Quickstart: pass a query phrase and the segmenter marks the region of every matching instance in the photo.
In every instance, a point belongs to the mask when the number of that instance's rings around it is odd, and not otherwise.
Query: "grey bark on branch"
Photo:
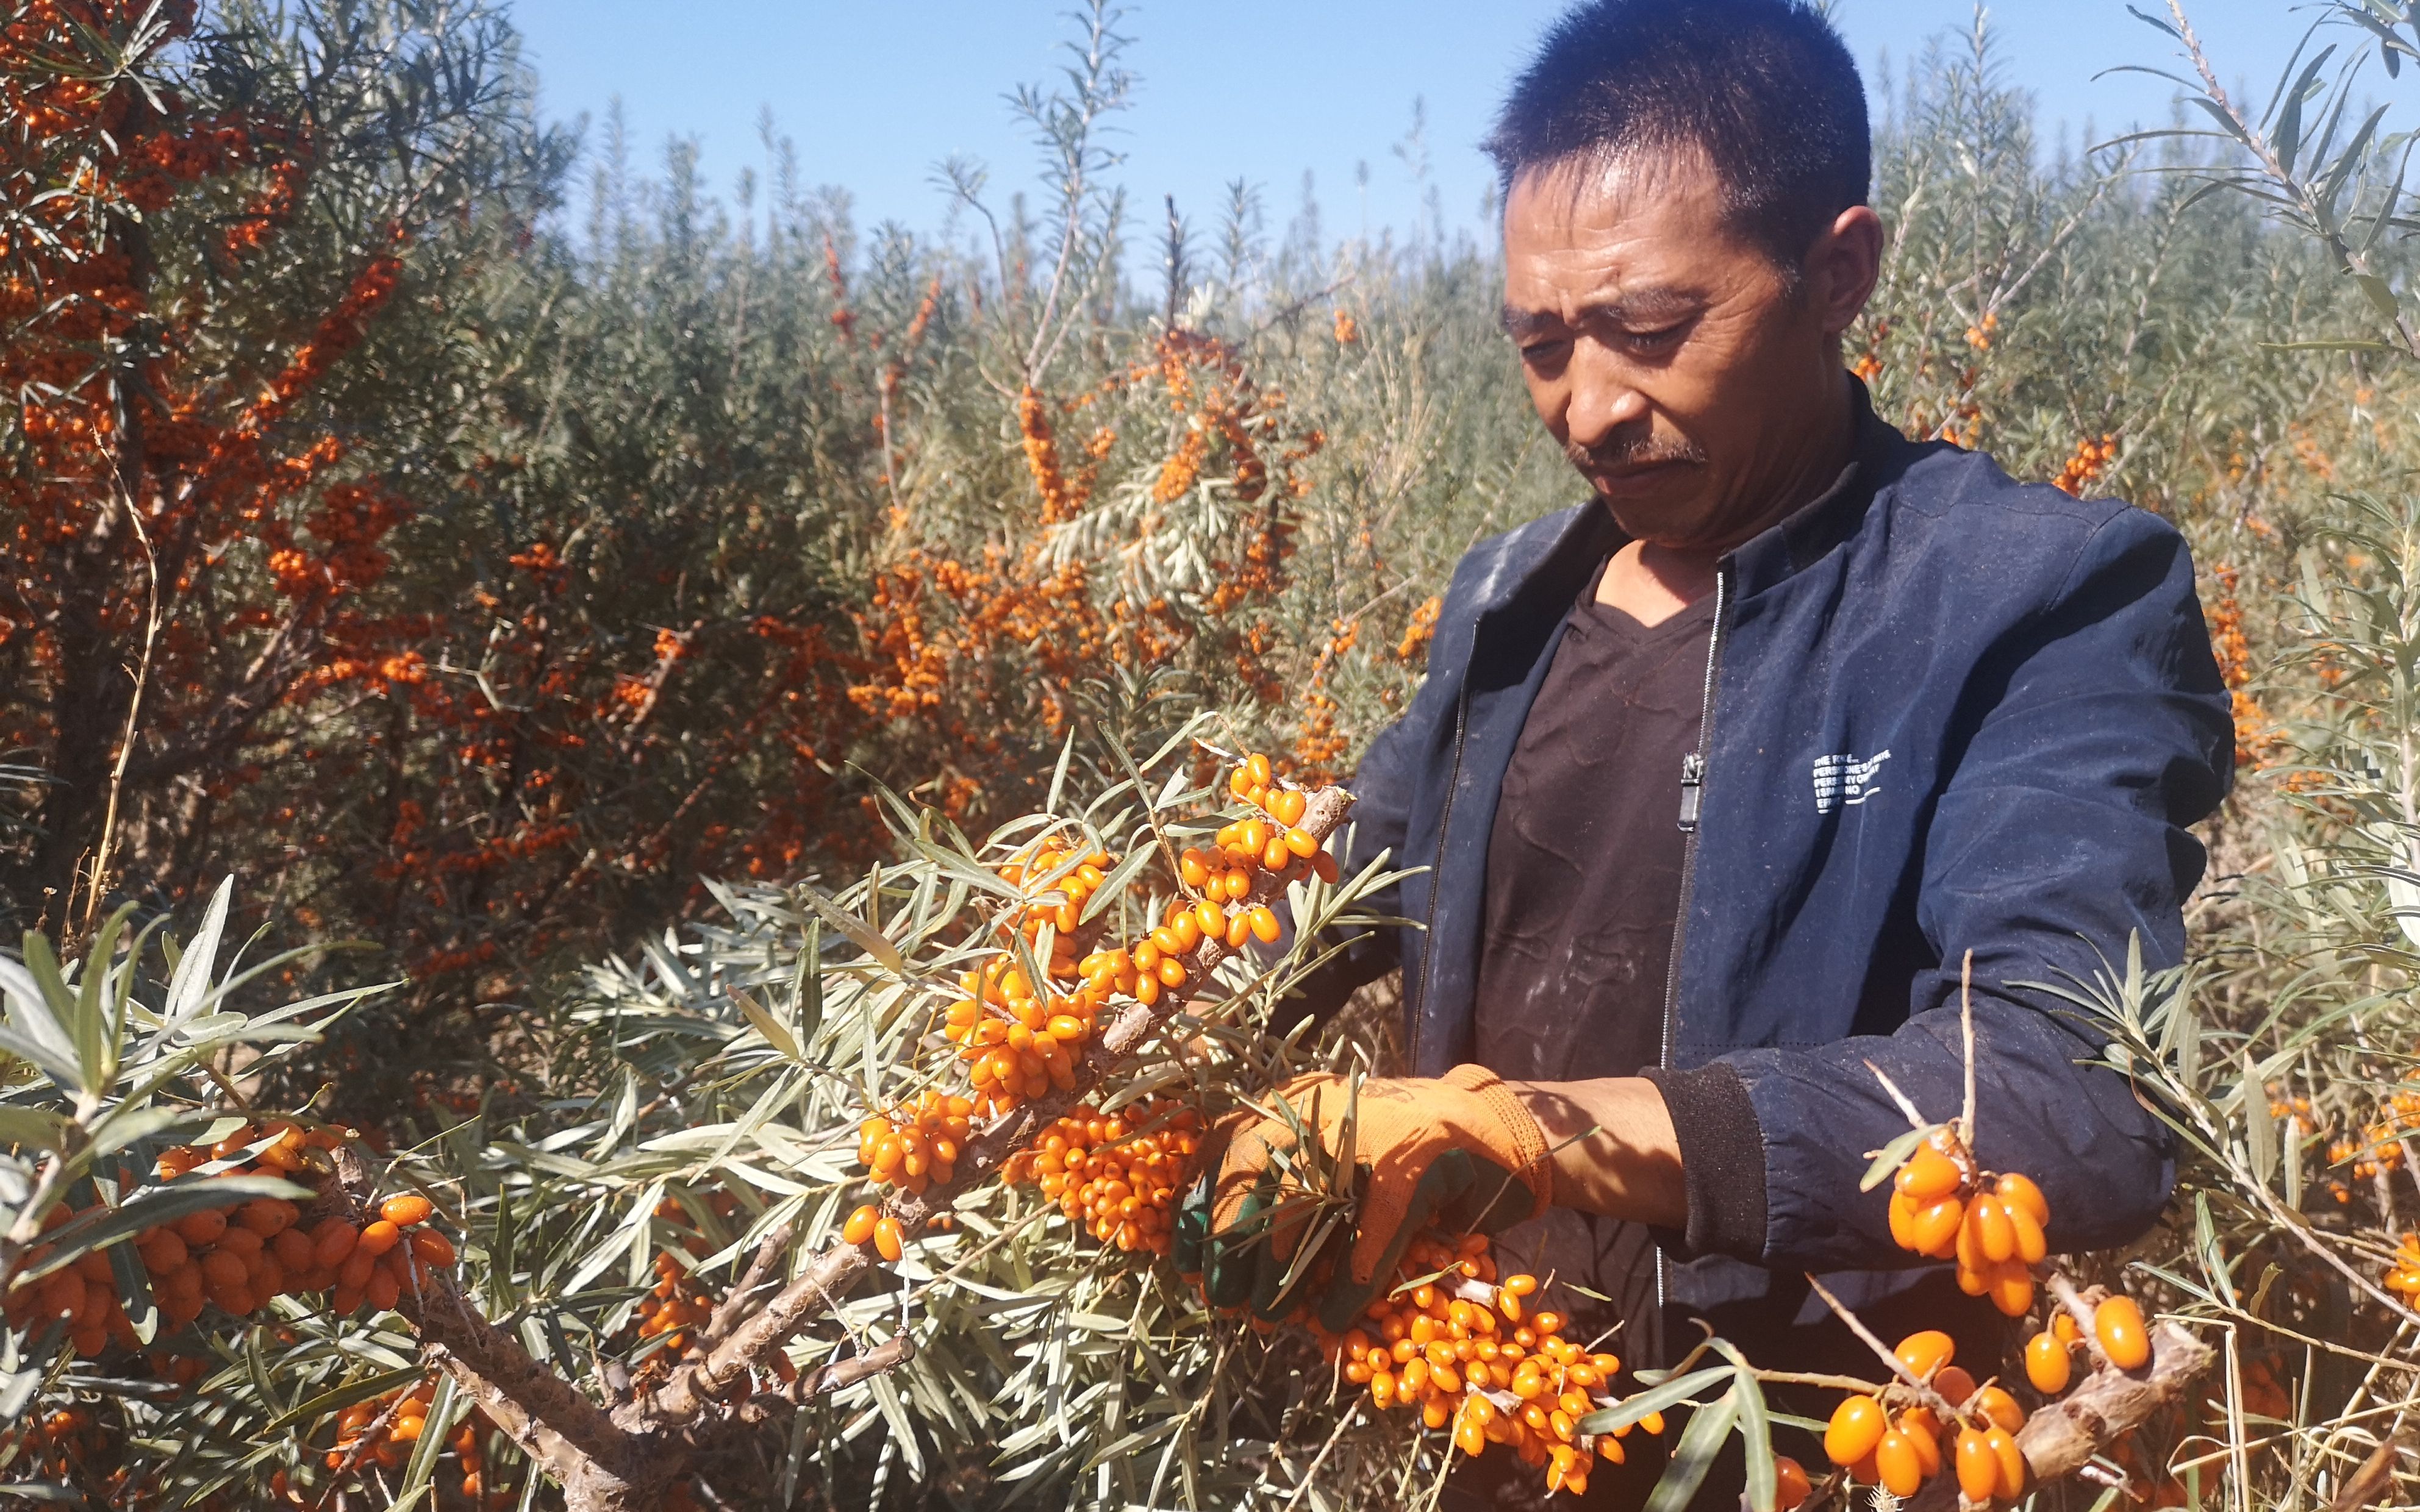
[[[397,1309],[415,1329],[427,1364],[442,1370],[564,1489],[568,1512],[652,1512],[706,1443],[731,1427],[752,1426],[761,1412],[724,1407],[735,1388],[802,1328],[837,1308],[841,1298],[877,1259],[873,1244],[833,1246],[812,1259],[760,1307],[749,1312],[778,1259],[769,1239],[709,1323],[706,1357],[681,1366],[655,1393],[606,1409],[481,1316],[441,1272],[424,1272],[420,1287],[400,1298]],[[908,1233],[918,1233],[961,1194],[987,1180],[1051,1122],[1086,1099],[1206,985],[1217,969],[1241,952],[1206,939],[1187,960],[1187,979],[1150,1006],[1131,1002],[1110,1018],[1077,1067],[1074,1088],[1022,1104],[971,1136],[951,1181],[918,1195],[896,1191],[883,1205]],[[900,1335],[799,1378],[779,1396],[799,1402],[893,1368],[913,1356],[912,1342]],[[373,1175],[356,1149],[334,1151],[336,1175],[314,1206],[314,1217],[337,1212],[359,1222],[373,1188]],[[1324,846],[1347,817],[1355,799],[1346,790],[1328,786],[1311,794],[1299,826]],[[1306,862],[1258,875],[1246,904],[1274,903]]]

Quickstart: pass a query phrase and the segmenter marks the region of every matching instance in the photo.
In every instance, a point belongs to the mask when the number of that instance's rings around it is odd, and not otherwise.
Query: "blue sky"
[[[930,230],[946,213],[933,165],[954,153],[984,159],[1001,190],[1029,183],[1035,160],[1002,100],[1015,85],[1051,77],[1057,44],[1074,33],[1058,0],[512,0],[550,118],[591,115],[590,149],[601,148],[606,105],[620,98],[637,166],[653,171],[670,136],[696,138],[707,184],[725,197],[739,171],[764,162],[756,123],[765,108],[797,146],[804,181],[847,188],[863,224],[889,219]],[[1122,28],[1135,39],[1126,59],[1140,84],[1115,144],[1128,156],[1120,172],[1134,203],[1156,223],[1165,193],[1201,227],[1212,225],[1227,181],[1241,177],[1263,186],[1272,231],[1281,228],[1312,174],[1329,238],[1413,224],[1423,197],[1395,147],[1410,128],[1414,97],[1426,100],[1429,169],[1450,228],[1475,228],[1488,172],[1476,146],[1503,85],[1564,0],[1135,0]],[[2036,93],[2048,136],[2064,121],[2076,141],[2087,118],[2103,138],[2131,122],[2164,120],[2170,87],[2138,75],[2092,77],[2117,63],[2173,64],[2170,43],[2127,13],[2125,0],[2023,0],[1992,8],[2009,80]],[[2286,0],[2191,0],[2187,8],[2230,85],[2247,83],[2262,100],[2306,22]],[[1838,0],[1837,14],[1872,87],[1933,40],[1967,29],[1972,0]]]

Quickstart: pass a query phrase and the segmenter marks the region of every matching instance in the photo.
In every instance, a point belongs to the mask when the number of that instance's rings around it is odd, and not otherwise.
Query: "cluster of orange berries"
[[[1075,1060],[1093,1030],[1094,1015],[1121,984],[1098,955],[1078,963],[1076,941],[1086,900],[1104,884],[1115,859],[1103,852],[1079,853],[1056,843],[1045,843],[1029,861],[1013,862],[1001,871],[1005,881],[1035,891],[1032,900],[1001,920],[1000,929],[1020,935],[1046,980],[1033,983],[1014,950],[1002,950],[978,969],[960,976],[963,997],[947,1008],[943,1030],[968,1069],[974,1111],[1004,1113],[1028,1101],[1073,1088]],[[1079,980],[1081,985],[1062,993],[1054,984]]]
[[[643,1342],[661,1338],[661,1345],[636,1372],[635,1379],[644,1380],[668,1376],[675,1363],[703,1350],[705,1341],[694,1332],[712,1319],[717,1300],[711,1291],[694,1278],[687,1264],[672,1254],[659,1252],[652,1263],[657,1280],[636,1306],[638,1338]],[[797,1370],[784,1352],[775,1351],[766,1368],[783,1383],[796,1380]],[[659,1217],[676,1217],[681,1205],[668,1198],[658,1210]],[[715,1208],[736,1210],[737,1202],[726,1194],[716,1194]],[[684,1242],[692,1253],[702,1252],[707,1247],[700,1238]]]
[[[1959,1415],[1944,1424],[1925,1401],[1906,1400],[1902,1387],[1846,1397],[1836,1410],[1825,1436],[1825,1453],[1855,1479],[1880,1485],[1896,1496],[1908,1497],[1948,1464],[1970,1504],[2014,1498],[2025,1489],[2026,1464],[2014,1437],[2025,1415],[2013,1397],[1993,1383],[1978,1386],[1967,1371],[1952,1364],[1953,1343],[1945,1333],[1927,1329],[1901,1341],[1895,1352],[1907,1376],[1925,1383]],[[1955,1132],[1944,1127],[1920,1143],[1896,1174],[1889,1210],[1890,1232],[1900,1246],[1930,1257],[1955,1260],[1959,1285],[1968,1295],[1987,1296],[2011,1319],[2030,1312],[2035,1297],[2034,1267],[2046,1259],[2049,1205],[2036,1183],[2019,1173],[1984,1173]],[[2073,1378],[2072,1350],[2082,1341],[2076,1319],[2060,1307],[2045,1329],[2028,1339],[2024,1353],[2026,1380],[2046,1397],[2065,1392]],[[2133,1299],[2118,1294],[2097,1304],[2092,1319],[2099,1352],[2116,1368],[2132,1372],[2149,1362],[2151,1351],[2143,1314]]]
[[[1899,1396],[1901,1388],[1891,1388],[1884,1397],[1852,1394],[1836,1408],[1824,1433],[1824,1453],[1854,1480],[1879,1485],[1895,1496],[1906,1499],[1950,1464],[1962,1495],[1975,1504],[2014,1499],[2026,1488],[2027,1465],[2014,1435],[2024,1420],[2024,1410],[2008,1392],[1993,1384],[1976,1385],[1968,1372],[1951,1363],[1955,1344],[1946,1333],[1928,1329],[1903,1338],[1894,1352],[1908,1374],[1927,1383],[1959,1415],[1946,1425],[1929,1405],[1910,1404],[1892,1411],[1885,1402]]]
[[[1171,1246],[1173,1211],[1191,1176],[1191,1162],[1201,1147],[1202,1122],[1192,1107],[1172,1100],[1156,1100],[1113,1116],[1087,1105],[1076,1108],[1045,1130],[1032,1148],[1012,1156],[1002,1174],[1012,1184],[1033,1184],[1096,1240],[1125,1251],[1165,1256]]]
[[[78,1403],[30,1418],[16,1436],[16,1448],[26,1457],[37,1473],[45,1471],[64,1478],[73,1473],[82,1462],[101,1447],[105,1433],[87,1408]]]
[[[2420,1234],[2407,1233],[2401,1239],[2393,1260],[2384,1273],[2383,1285],[2404,1297],[2407,1304],[2420,1306]]]
[[[1339,870],[1317,838],[1298,826],[1310,809],[1307,793],[1280,783],[1268,757],[1254,752],[1238,763],[1228,787],[1256,812],[1220,827],[1210,849],[1187,848],[1179,859],[1181,891],[1148,935],[1129,945],[1078,952],[1087,902],[1106,885],[1117,860],[1105,852],[1054,839],[1040,841],[999,872],[1028,898],[995,926],[1020,949],[1001,949],[958,979],[962,996],[946,1007],[940,1030],[968,1072],[970,1096],[931,1089],[861,1124],[859,1158],[876,1185],[895,1185],[916,1195],[952,1180],[975,1117],[998,1115],[1077,1085],[1077,1068],[1102,1011],[1121,997],[1150,1007],[1188,981],[1205,948],[1277,940],[1282,929],[1273,909],[1249,901],[1264,872],[1288,880],[1314,874],[1333,882]],[[1182,1165],[1199,1145],[1200,1122],[1190,1111],[1155,1105],[1140,1118],[1108,1119],[1082,1107],[1047,1128],[1013,1165],[1010,1180],[1032,1180],[1103,1242],[1126,1249],[1166,1254]],[[870,1201],[854,1210],[842,1226],[845,1242],[872,1245],[885,1261],[900,1259],[906,1235],[898,1219]]]
[[[337,1441],[325,1456],[326,1468],[335,1473],[369,1465],[391,1470],[401,1466],[427,1431],[427,1417],[434,1399],[436,1382],[433,1375],[409,1389],[357,1402],[346,1408],[337,1417]],[[484,1412],[474,1408],[463,1420],[448,1444],[462,1471],[460,1492],[474,1501],[487,1496],[482,1443],[491,1427]]]
[[[2001,1174],[1987,1191],[1970,1155],[1946,1128],[1923,1142],[1898,1172],[1889,1208],[1890,1233],[1901,1247],[1934,1259],[1956,1260],[1958,1284],[1969,1296],[1989,1296],[2006,1317],[2023,1317],[2033,1304],[2035,1287],[2031,1267],[2046,1258],[2049,1207],[2037,1183],[2016,1173]]]
[[[1253,753],[1238,764],[1229,787],[1261,812],[1219,829],[1213,850],[1187,849],[1178,867],[1187,891],[1170,903],[1160,924],[1133,945],[1078,953],[1085,904],[1117,863],[1109,854],[1053,841],[1001,870],[1001,878],[1030,892],[1031,901],[1008,914],[998,928],[1022,940],[1042,981],[1033,980],[1016,950],[1003,949],[958,980],[964,996],[946,1007],[942,1030],[967,1069],[972,1095],[952,1119],[998,1114],[1076,1085],[1075,1067],[1103,1009],[1120,995],[1149,1006],[1187,980],[1187,959],[1210,941],[1239,949],[1248,939],[1275,940],[1281,931],[1274,911],[1264,905],[1242,906],[1264,872],[1336,879],[1336,862],[1298,823],[1308,810],[1308,795],[1279,783],[1267,756]],[[870,1166],[884,1135],[861,1140],[861,1156]],[[876,1177],[922,1191],[910,1178],[879,1170]],[[897,1170],[907,1171],[909,1152],[903,1139]],[[963,1128],[947,1137],[963,1141]]]
[[[664,1352],[677,1357],[689,1348],[689,1329],[704,1324],[712,1315],[714,1303],[704,1288],[690,1279],[688,1268],[670,1254],[658,1253],[653,1263],[657,1279],[648,1295],[638,1303],[639,1335],[643,1340],[662,1336]]]
[[[2118,454],[2118,438],[2113,434],[2104,434],[2096,440],[2088,438],[2079,441],[2074,451],[2065,462],[2053,486],[2071,495],[2079,495],[2083,489],[2098,479]]]
[[[2420,1091],[2397,1091],[2381,1104],[2381,1117],[2363,1128],[2361,1141],[2338,1141],[2330,1146],[2331,1164],[2349,1164],[2356,1180],[2374,1180],[2378,1175],[2397,1170],[2405,1164],[2404,1136],[2420,1128]]]
[[[450,1239],[427,1226],[434,1207],[423,1195],[406,1194],[386,1198],[375,1218],[364,1225],[333,1215],[305,1229],[295,1203],[276,1197],[240,1198],[145,1229],[132,1240],[159,1310],[171,1328],[190,1324],[211,1304],[233,1317],[248,1317],[275,1295],[327,1292],[337,1316],[349,1315],[367,1301],[377,1312],[390,1308],[432,1268],[451,1267],[457,1255]],[[114,1342],[132,1350],[137,1342],[105,1247],[10,1293],[5,1308],[8,1324],[23,1332],[51,1319],[65,1320],[74,1350],[89,1358]],[[217,1163],[225,1168],[204,1174],[213,1179],[260,1173],[292,1174],[350,1134],[332,1127],[309,1131],[280,1119],[261,1126],[242,1125],[210,1147],[175,1146],[158,1157],[157,1175],[170,1181]],[[45,1219],[51,1230],[76,1217],[62,1204]],[[52,1251],[41,1245],[25,1256],[24,1268],[40,1267]]]
[[[1367,1307],[1364,1323],[1339,1336],[1315,1328],[1325,1351],[1349,1382],[1366,1386],[1374,1406],[1417,1408],[1425,1427],[1450,1430],[1458,1452],[1476,1458],[1491,1443],[1506,1444],[1525,1464],[1544,1468],[1546,1489],[1584,1494],[1595,1458],[1622,1463],[1628,1427],[1602,1436],[1579,1433],[1577,1421],[1616,1399],[1604,1394],[1621,1366],[1619,1359],[1561,1337],[1561,1315],[1528,1308],[1539,1283],[1526,1273],[1505,1277],[1499,1286],[1486,1236],[1472,1233],[1454,1243],[1425,1236],[1413,1242],[1397,1273],[1398,1286]],[[1661,1413],[1649,1413],[1637,1424],[1652,1435],[1663,1432]]]
[[[954,1176],[954,1165],[969,1135],[977,1103],[969,1098],[927,1088],[918,1098],[861,1122],[859,1158],[876,1184],[896,1184],[919,1196],[933,1182],[947,1182]]]

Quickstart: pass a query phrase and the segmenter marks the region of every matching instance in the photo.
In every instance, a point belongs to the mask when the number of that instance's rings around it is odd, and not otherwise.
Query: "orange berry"
[[[2001,1467],[1999,1459],[1983,1432],[1968,1427],[1961,1430],[1956,1441],[1955,1470],[1962,1492],[1972,1501],[1982,1504],[1993,1499],[2000,1480]]]
[[[414,1232],[409,1242],[411,1254],[428,1266],[441,1268],[452,1266],[457,1258],[456,1247],[447,1236],[436,1230],[424,1228]]]
[[[287,1228],[275,1235],[270,1248],[283,1267],[297,1272],[308,1270],[313,1265],[315,1251],[310,1236],[300,1229]]]
[[[433,1205],[427,1197],[415,1192],[390,1196],[380,1204],[379,1211],[381,1219],[399,1227],[408,1227],[427,1221],[433,1211]]]
[[[1990,1295],[1994,1305],[2006,1316],[2012,1318],[2024,1317],[2031,1307],[2035,1291],[2035,1284],[2030,1272],[2022,1262],[2012,1259],[1997,1267],[1992,1273]]]
[[[1953,1364],[1945,1365],[1932,1376],[1930,1383],[1935,1391],[1953,1406],[1962,1404],[1974,1394],[1975,1384],[1970,1373],[1962,1367]]]
[[[2101,1304],[2094,1314],[2094,1331],[2102,1350],[2118,1369],[2132,1371],[2144,1365],[2150,1358],[2150,1348],[2143,1317],[2138,1304],[2130,1297],[2118,1294]]]
[[[1996,1493],[2000,1499],[2013,1499],[2023,1494],[2027,1479],[2028,1468],[2021,1448],[2009,1430],[1995,1427],[1985,1433],[1984,1438],[1998,1462],[2000,1472]]]
[[[1837,1465],[1853,1465],[1876,1450],[1888,1427],[1888,1420],[1877,1399],[1863,1395],[1847,1396],[1836,1409],[1824,1432],[1824,1453]]]
[[[1812,1489],[1810,1480],[1805,1469],[1793,1458],[1786,1456],[1777,1456],[1774,1458],[1776,1512],[1792,1512],[1807,1500]],[[1600,1440],[1600,1446],[1616,1443],[1609,1436]],[[1616,1456],[1608,1454],[1607,1458],[1619,1461]]]
[[[314,1242],[313,1262],[317,1267],[329,1268],[340,1265],[352,1252],[359,1240],[359,1231],[347,1220],[339,1216],[333,1216],[324,1220],[311,1231]]]
[[[884,1260],[897,1262],[904,1253],[903,1234],[898,1220],[894,1217],[885,1214],[876,1220],[873,1235],[877,1252]]]
[[[2008,1173],[1998,1178],[1995,1191],[2013,1209],[2021,1209],[2031,1216],[2038,1225],[2046,1227],[2050,1220],[2049,1206],[2038,1184],[2023,1174]]]
[[[1895,1180],[1895,1188],[1920,1208],[1956,1194],[1963,1184],[1963,1173],[1949,1156],[1928,1143],[1919,1145],[1915,1152],[1900,1169]]]
[[[225,1211],[213,1209],[189,1213],[178,1219],[171,1227],[187,1244],[198,1247],[215,1242],[226,1230],[229,1224]]]
[[[1884,1432],[1874,1450],[1874,1462],[1880,1483],[1894,1495],[1902,1498],[1913,1496],[1921,1487],[1924,1478],[1917,1452],[1908,1437],[1894,1427]]]
[[[1978,1413],[1987,1421],[2012,1433],[2023,1427],[2024,1419],[2024,1410],[2008,1392],[1994,1384],[1979,1389],[1966,1406],[1970,1412]]]
[[[357,1245],[358,1250],[374,1257],[382,1256],[394,1248],[401,1240],[400,1227],[390,1220],[382,1218],[368,1225],[362,1230]]]
[[[1969,1205],[1965,1223],[1974,1243],[1984,1258],[1995,1264],[2015,1258],[2016,1236],[2006,1209],[1995,1195],[1978,1196]]]
[[[860,1206],[851,1212],[844,1224],[842,1234],[844,1242],[852,1244],[862,1244],[873,1237],[881,1213],[874,1204],[868,1203]]]
[[[1900,1363],[1919,1380],[1928,1380],[1943,1366],[1948,1364],[1954,1351],[1954,1342],[1947,1333],[1937,1330],[1924,1330],[1904,1337],[1894,1351]]]
[[[2065,1391],[2071,1381],[2072,1362],[2069,1348],[2051,1332],[2036,1334],[2024,1346],[2024,1363],[2027,1379],[2036,1390],[2046,1396],[2055,1396]]]
[[[1964,1214],[1963,1204],[1954,1196],[1916,1209],[1908,1219],[1906,1246],[1918,1254],[1936,1258],[1950,1258]]]
[[[383,1312],[393,1308],[399,1303],[402,1288],[400,1281],[393,1271],[381,1266],[376,1266],[363,1289],[364,1298],[375,1312]]]

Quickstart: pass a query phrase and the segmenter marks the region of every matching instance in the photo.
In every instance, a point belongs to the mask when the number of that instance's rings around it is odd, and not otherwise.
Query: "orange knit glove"
[[[1249,1109],[1229,1117],[1221,1132],[1228,1135],[1208,1213],[1208,1244],[1214,1253],[1244,1242],[1264,1252],[1261,1284],[1249,1288],[1264,1307],[1272,1303],[1268,1260],[1284,1268],[1307,1235],[1319,1230],[1318,1208],[1302,1182],[1300,1140],[1313,1137],[1329,1161],[1342,1161],[1350,1119],[1350,1163],[1362,1176],[1349,1256],[1333,1279],[1322,1313],[1357,1313],[1421,1227],[1496,1228],[1537,1215],[1551,1204],[1551,1167],[1544,1134],[1506,1085],[1485,1068],[1464,1064],[1438,1079],[1369,1079],[1354,1094],[1345,1078],[1326,1072],[1299,1077],[1280,1088],[1272,1116]]]

